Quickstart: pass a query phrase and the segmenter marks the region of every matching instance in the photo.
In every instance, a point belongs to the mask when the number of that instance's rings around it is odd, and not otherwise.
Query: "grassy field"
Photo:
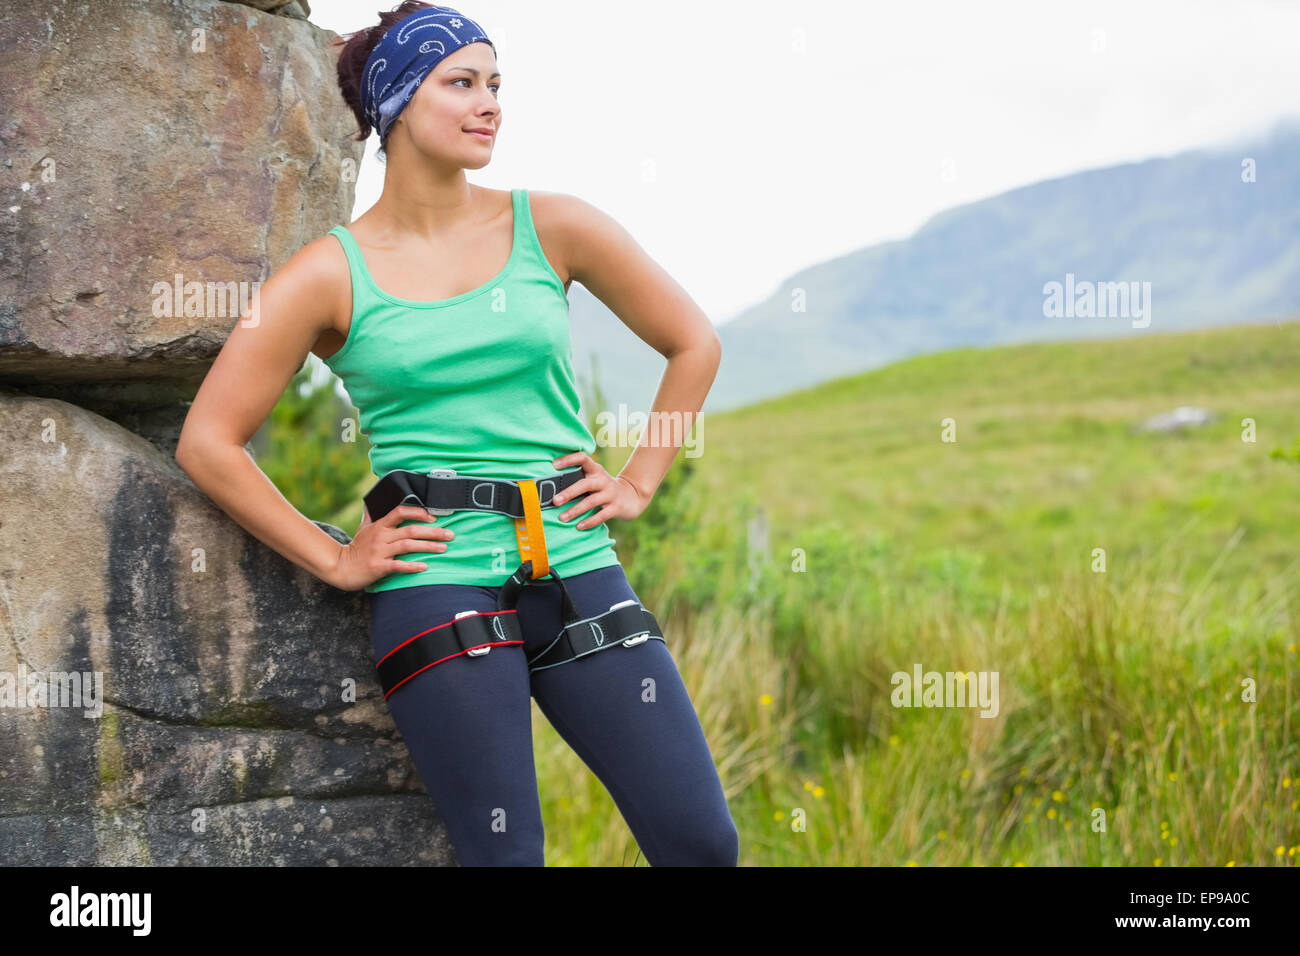
[[[1300,322],[1116,339],[958,350],[921,357],[706,420],[702,457],[679,460],[649,511],[634,523],[611,522],[630,581],[660,621],[700,716],[741,835],[741,865],[1296,865],[1300,852],[1300,654],[1300,462],[1270,455],[1300,437]],[[534,703],[534,728],[550,864],[647,865],[607,791],[551,728]],[[992,718],[968,707],[894,707],[891,674],[924,670],[998,673],[999,708]],[[1135,430],[1134,424],[1182,405],[1205,407],[1217,417],[1211,424],[1169,433]],[[944,441],[944,419],[955,426],[955,441]]]

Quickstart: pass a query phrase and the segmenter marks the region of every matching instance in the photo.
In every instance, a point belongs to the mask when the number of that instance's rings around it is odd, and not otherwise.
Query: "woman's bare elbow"
[[[196,419],[192,408],[183,424],[173,456],[181,470],[192,476],[191,466],[200,456],[204,449],[212,446],[216,442],[210,429],[205,429],[202,422]]]
[[[182,428],[173,457],[179,467],[186,473],[190,474],[189,462],[191,461],[193,450],[196,440],[193,436],[189,423],[188,418]]]
[[[702,337],[692,346],[702,351],[712,354],[716,364],[720,364],[722,348],[720,339],[715,330],[712,335]]]

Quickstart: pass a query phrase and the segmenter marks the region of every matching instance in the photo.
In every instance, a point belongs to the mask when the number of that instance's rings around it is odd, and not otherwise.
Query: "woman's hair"
[[[369,56],[384,34],[392,25],[419,10],[437,5],[413,0],[405,0],[391,11],[379,11],[379,24],[347,35],[335,41],[335,45],[342,45],[337,66],[338,84],[344,100],[352,110],[359,124],[358,133],[353,136],[354,141],[365,140],[373,130],[362,109],[360,86],[364,69]],[[380,141],[379,156],[382,160],[386,155],[386,136]]]

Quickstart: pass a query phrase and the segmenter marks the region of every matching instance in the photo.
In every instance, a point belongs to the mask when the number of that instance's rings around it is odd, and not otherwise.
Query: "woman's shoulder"
[[[535,223],[552,226],[561,233],[571,237],[586,231],[597,230],[612,221],[610,216],[598,207],[580,197],[567,193],[550,191],[526,190]]]
[[[279,281],[297,290],[304,300],[310,300],[314,311],[324,310],[328,317],[328,325],[324,335],[337,330],[350,313],[352,291],[349,259],[340,239],[334,235],[332,229],[303,245],[276,271]]]
[[[582,246],[587,216],[581,200],[569,194],[551,191],[523,189],[526,206],[538,243],[552,270],[563,285],[566,293],[573,278],[572,267],[577,252]]]
[[[523,189],[535,219],[539,216],[548,216],[552,218],[564,219],[581,214],[581,208],[584,204],[579,198],[567,193],[544,190]]]
[[[527,190],[530,214],[539,239],[548,247],[552,245],[567,257],[598,239],[611,220],[603,211],[579,197],[562,192]]]
[[[298,272],[308,276],[312,281],[324,283],[326,288],[333,284],[342,288],[349,280],[349,263],[343,237],[336,235],[336,226],[302,246],[285,266],[292,264]],[[351,234],[351,224],[339,224]]]

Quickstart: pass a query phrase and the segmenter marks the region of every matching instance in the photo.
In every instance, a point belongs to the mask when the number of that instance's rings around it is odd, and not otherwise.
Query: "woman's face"
[[[492,47],[482,42],[473,42],[441,60],[422,81],[411,100],[398,116],[393,129],[405,124],[406,132],[419,152],[465,168],[476,169],[488,165],[501,123],[501,109],[498,98],[501,81]],[[473,130],[486,130],[491,135],[479,135]]]

